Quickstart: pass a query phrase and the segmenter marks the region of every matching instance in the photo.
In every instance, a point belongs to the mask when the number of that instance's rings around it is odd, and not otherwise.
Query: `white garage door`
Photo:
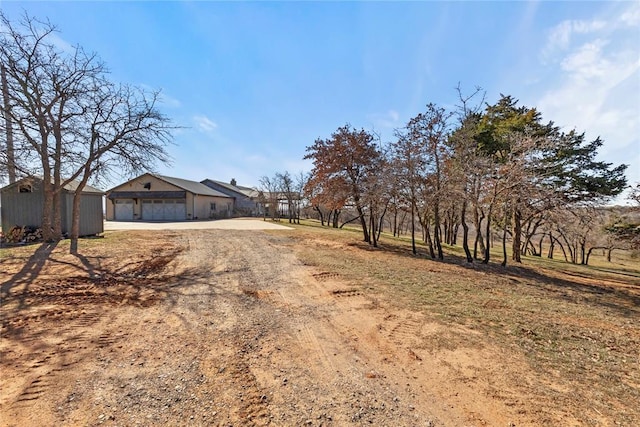
[[[133,206],[134,208],[133,200],[115,200],[115,207],[114,212],[115,220],[126,221],[133,221]]]
[[[142,200],[142,220],[154,220],[175,221],[186,220],[186,205],[184,200]]]

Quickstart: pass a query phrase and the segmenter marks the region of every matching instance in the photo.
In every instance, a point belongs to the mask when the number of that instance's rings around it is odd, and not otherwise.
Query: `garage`
[[[153,174],[146,173],[107,191],[107,202],[105,208],[106,219],[122,221],[177,221],[219,219],[229,217],[232,213],[234,198],[211,188],[199,182]]]
[[[181,221],[186,219],[186,205],[184,200],[142,200],[142,220],[153,221],[159,220],[166,221]]]
[[[134,218],[134,204],[133,200],[122,199],[120,200],[115,200],[115,208],[114,206],[115,212],[115,220],[122,221],[132,221]]]

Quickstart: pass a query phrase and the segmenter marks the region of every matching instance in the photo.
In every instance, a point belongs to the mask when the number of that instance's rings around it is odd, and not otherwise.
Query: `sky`
[[[295,174],[311,170],[312,162],[303,159],[306,147],[345,124],[376,131],[384,142],[393,141],[393,132],[432,103],[455,109],[458,83],[467,94],[480,85],[486,92],[486,102],[495,103],[501,94],[514,96],[523,105],[539,109],[545,122],[553,121],[564,129],[585,132],[589,141],[599,136],[605,141],[598,159],[615,164],[626,163],[629,183],[640,183],[640,2],[511,1],[389,2],[109,2],[19,2],[0,0],[0,9],[14,22],[24,12],[57,25],[56,43],[63,50],[75,45],[97,53],[109,68],[112,80],[163,91],[161,109],[180,128],[174,132],[174,145],[169,147],[172,165],[157,165],[157,173],[197,181],[207,178],[229,182],[234,177],[240,185],[257,186],[261,177],[285,171]],[[122,176],[113,186],[131,177]]]

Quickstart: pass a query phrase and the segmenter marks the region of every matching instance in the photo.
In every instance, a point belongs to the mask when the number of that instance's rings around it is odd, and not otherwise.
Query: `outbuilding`
[[[260,193],[255,189],[237,185],[235,179],[232,179],[230,183],[208,179],[200,181],[205,185],[213,189],[233,198],[234,202],[233,214],[236,216],[261,216],[263,212],[263,206],[260,199]]]
[[[2,229],[6,234],[13,226],[27,226],[41,228],[44,203],[43,179],[39,177],[27,177],[0,189],[0,212]],[[79,235],[84,236],[100,234],[104,231],[103,216],[103,198],[104,192],[87,184],[81,192],[80,207],[80,226]],[[72,213],[73,199],[78,183],[73,181],[63,188],[61,195],[61,202],[62,234],[70,233],[72,224]]]
[[[233,208],[233,198],[211,188],[199,182],[149,173],[140,176],[115,187],[107,191],[106,214],[106,220],[131,221],[135,220],[152,221],[179,221],[188,220],[226,218],[231,216]]]

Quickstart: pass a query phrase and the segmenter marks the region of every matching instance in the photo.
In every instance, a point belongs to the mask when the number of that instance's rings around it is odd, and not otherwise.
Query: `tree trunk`
[[[539,240],[538,245],[538,256],[541,257],[542,257],[543,243],[544,237],[545,235],[544,232]]]
[[[518,200],[514,208],[513,215],[513,222],[514,220],[513,229],[512,256],[513,261],[521,264],[521,250],[522,222],[522,215],[519,209],[517,204]]]
[[[313,206],[314,210],[316,210],[319,216],[321,222],[321,226],[324,226],[324,216],[322,211],[319,206]]]
[[[482,234],[482,222],[485,216],[483,211],[481,211],[481,216],[478,212],[478,210],[476,207],[474,210],[474,222],[476,233],[474,243],[474,252],[473,256],[475,259],[479,259],[478,252],[484,255],[485,249],[484,240]]]
[[[397,223],[398,211],[397,207],[398,206],[394,207],[393,226],[393,235],[394,237],[398,237],[398,232],[397,234],[398,228],[398,221]]]
[[[468,226],[466,222],[466,212],[467,202],[466,197],[463,201],[461,209],[461,222],[463,229],[463,247],[466,256],[467,262],[471,263],[473,262],[473,258],[471,255],[468,244]]]
[[[486,231],[487,243],[485,247],[484,259],[483,259],[482,263],[487,265],[490,259],[490,247],[489,242],[491,229],[490,231],[493,203],[490,203],[488,211],[486,221]]]
[[[78,254],[78,241],[80,229],[81,205],[81,194],[87,183],[91,172],[89,168],[86,168],[82,179],[75,190],[72,205],[72,224],[70,232],[70,254]]]
[[[373,208],[370,207],[370,217],[369,215],[370,223],[369,229],[370,231],[371,240],[370,244],[374,247],[377,247],[377,239],[376,222],[375,217],[373,213],[374,212]]]
[[[62,237],[62,215],[61,211],[62,207],[62,198],[61,191],[52,190],[52,199],[53,215],[52,220],[53,236],[54,240],[60,240]],[[55,188],[60,188],[60,184],[54,184]]]
[[[365,218],[362,207],[360,205],[358,200],[355,201],[356,207],[356,209],[360,219],[363,235],[363,241],[369,243],[370,243],[370,236],[368,231],[366,218]]]
[[[439,259],[443,259],[443,255],[441,243],[441,239],[440,232],[441,234],[440,224],[439,207],[439,203],[437,199],[434,208],[434,238],[435,244],[437,251],[437,255]]]
[[[411,204],[411,232],[412,252],[415,256],[417,253],[415,238],[415,207],[413,201]]]
[[[584,265],[588,265],[589,259],[591,254],[593,250],[593,249],[597,249],[595,248],[590,248],[587,252],[586,257],[584,257],[584,261],[583,263]]]
[[[53,191],[51,182],[51,178],[49,166],[43,162],[43,179],[42,183],[43,187],[42,189],[43,193],[43,203],[42,224],[43,240],[47,242],[54,242],[54,234],[52,230],[52,221]]]
[[[7,172],[10,185],[11,184],[15,183],[16,179],[15,154],[13,140],[13,127],[11,117],[9,112],[10,106],[8,86],[6,78],[6,69],[4,64],[0,65],[1,71],[1,75],[2,91],[4,103],[4,113],[6,136],[6,146],[7,168]]]
[[[576,263],[575,252],[575,250],[573,249],[571,244],[563,233],[560,232],[560,235],[564,240],[566,244],[567,248],[566,248],[569,252],[570,258],[570,262],[574,264]],[[567,258],[566,252],[564,246],[558,240],[565,256],[565,260],[569,261]]]
[[[507,257],[508,259],[507,252],[506,239],[508,226],[507,222],[509,216],[507,207],[505,205],[505,212],[503,220],[502,246],[503,250],[503,259],[502,264],[501,262],[502,267],[506,267],[507,263]]]
[[[429,249],[430,257],[433,259],[437,258],[436,257],[433,242],[430,233],[430,228],[428,223],[424,229],[425,231],[425,241]]]
[[[388,204],[384,209],[380,217],[378,222],[377,233],[377,239],[379,242],[381,233],[383,230],[384,222],[384,218],[386,214],[388,208]]]
[[[549,232],[550,245],[547,257],[549,259],[553,259],[554,252],[555,240],[552,234],[552,232]]]
[[[70,254],[78,254],[78,243],[80,223],[80,206],[81,190],[77,189],[73,197],[72,220],[72,227],[70,237]]]
[[[452,236],[452,240],[451,244],[455,246],[456,244],[457,246],[457,239],[459,228],[459,224],[455,223]]]

